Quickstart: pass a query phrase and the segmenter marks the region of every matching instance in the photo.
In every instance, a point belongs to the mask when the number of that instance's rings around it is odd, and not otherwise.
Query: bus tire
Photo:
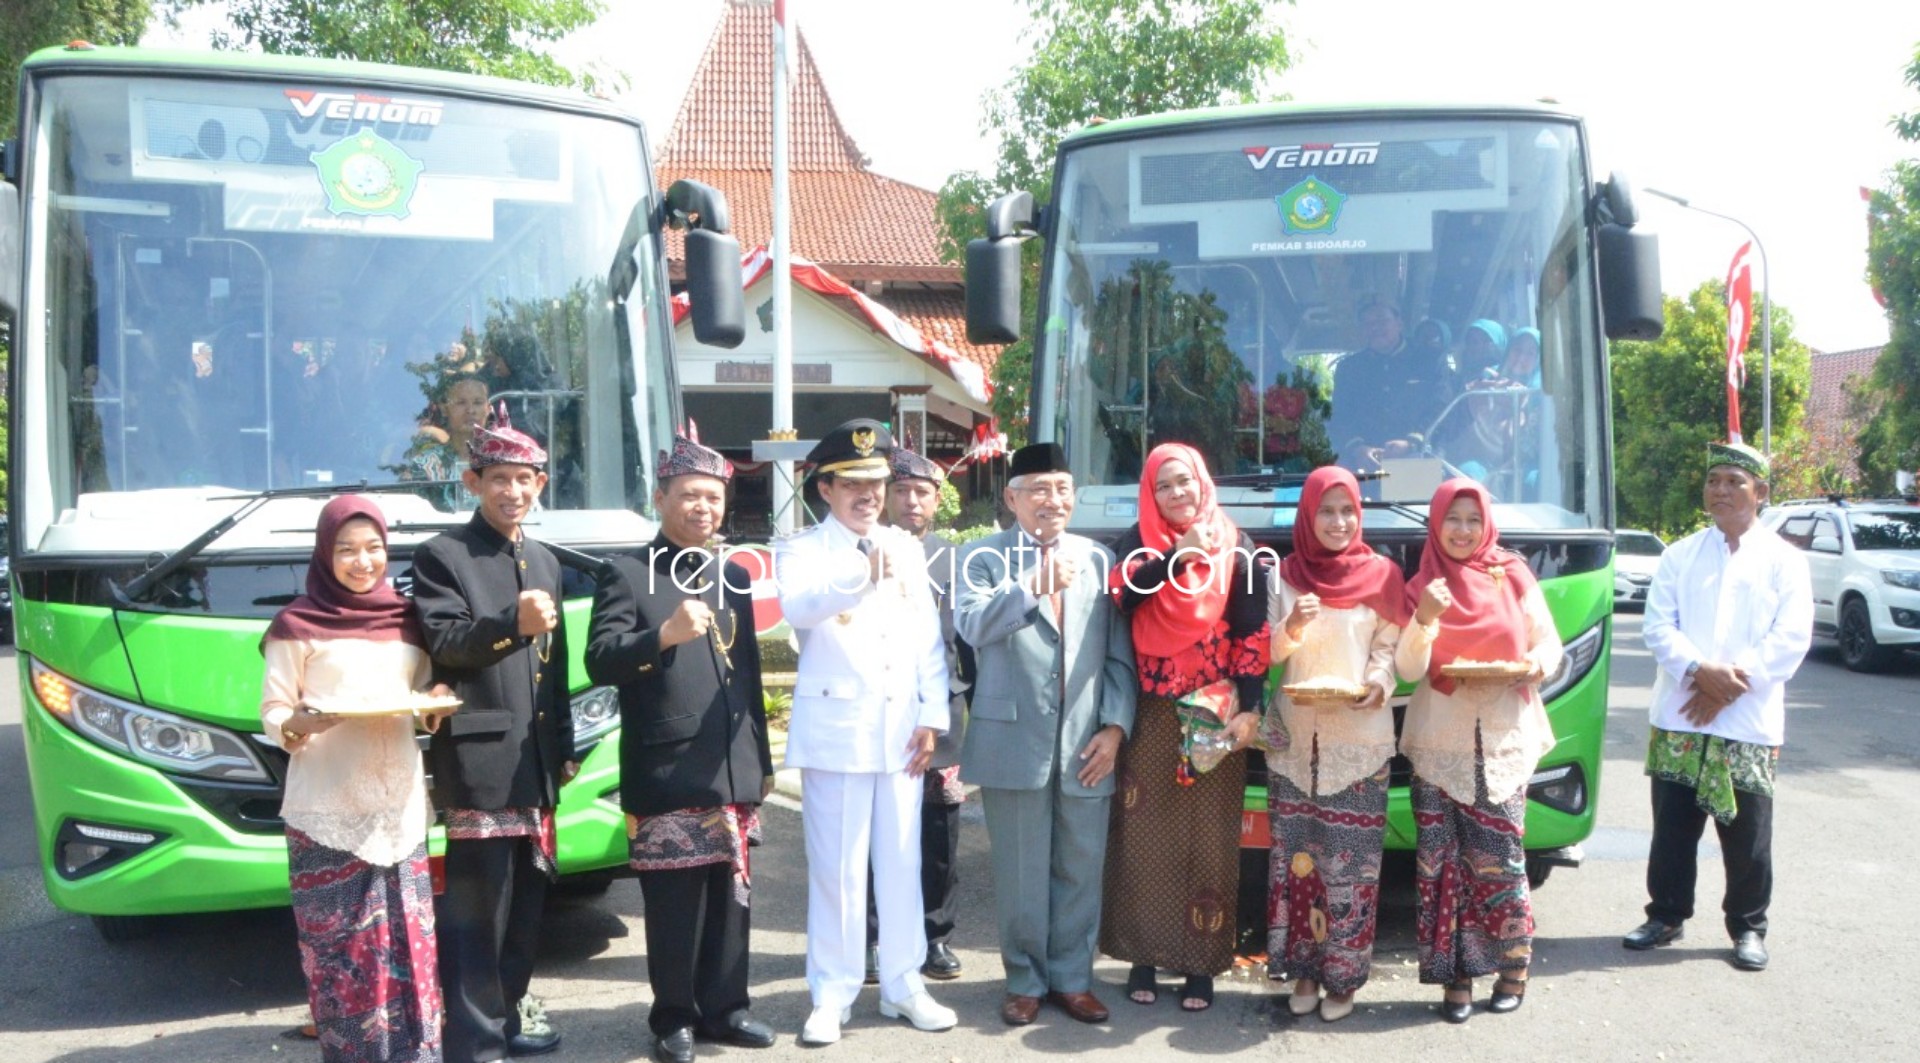
[[[1526,875],[1530,889],[1536,890],[1542,887],[1547,881],[1553,869],[1553,865],[1543,860],[1529,856],[1526,860]]]
[[[109,943],[118,944],[141,940],[151,936],[157,923],[151,917],[94,915],[90,919],[96,932],[101,939]]]

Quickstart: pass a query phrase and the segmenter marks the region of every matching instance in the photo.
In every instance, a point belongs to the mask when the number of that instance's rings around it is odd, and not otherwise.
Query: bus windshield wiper
[[[327,497],[344,493],[407,493],[458,481],[403,481],[381,484],[372,484],[364,480],[356,484],[332,484],[268,489],[249,494],[222,496],[211,500],[244,500],[236,510],[132,580],[124,589],[110,583],[116,597],[129,606],[146,598],[161,582],[184,566],[207,547],[268,502],[276,499],[295,497]]]

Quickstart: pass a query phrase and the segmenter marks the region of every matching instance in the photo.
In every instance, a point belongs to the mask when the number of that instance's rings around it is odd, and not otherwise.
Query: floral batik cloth
[[[733,874],[733,899],[743,907],[748,906],[751,888],[748,849],[762,842],[761,827],[756,806],[737,803],[718,807],[684,810],[651,816],[626,815],[630,864],[637,871],[679,870],[721,863],[731,864]]]
[[[941,805],[951,806],[965,804],[966,788],[960,777],[960,769],[958,764],[944,767],[930,767],[925,774],[927,781],[924,800]]]
[[[532,839],[536,867],[550,879],[557,878],[555,829],[552,810],[544,808],[509,808],[497,810],[448,809],[444,816],[447,839],[456,840],[479,840],[514,837],[527,837]]]
[[[442,1058],[442,998],[437,973],[434,912],[425,843],[394,867],[372,865],[347,852],[322,846],[295,828],[287,829],[293,914],[312,1015],[324,1059],[332,1063],[438,1063]]]
[[[1418,835],[1416,861],[1418,974],[1422,984],[1446,984],[1496,973],[1525,971],[1530,963],[1534,923],[1526,874],[1523,829],[1527,798],[1522,790],[1497,803],[1487,799],[1484,784],[1472,805],[1454,800],[1445,789],[1415,775],[1410,793]]]
[[[1702,733],[1669,731],[1652,727],[1645,771],[1646,775],[1695,789],[1697,805],[1722,824],[1732,824],[1738,812],[1736,791],[1773,797],[1780,747],[1737,741]]]
[[[1311,796],[1280,774],[1268,776],[1273,838],[1270,860],[1268,927],[1269,978],[1276,980],[1313,979],[1331,994],[1355,993],[1370,977],[1375,938],[1389,774],[1384,762],[1375,773],[1332,794]]]

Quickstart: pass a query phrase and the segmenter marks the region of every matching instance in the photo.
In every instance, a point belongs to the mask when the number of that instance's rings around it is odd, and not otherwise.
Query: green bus
[[[280,797],[288,758],[260,734],[261,638],[271,615],[302,590],[317,508],[339,491],[373,493],[393,528],[391,579],[404,591],[413,547],[471,515],[457,478],[460,426],[484,400],[544,441],[552,454],[551,483],[527,530],[577,562],[565,586],[578,774],[558,806],[560,869],[574,875],[625,866],[613,690],[589,686],[581,663],[594,555],[640,547],[654,536],[648,467],[680,421],[663,230],[686,227],[687,284],[696,335],[725,347],[743,335],[739,254],[718,193],[689,181],[657,190],[642,123],[602,99],[504,80],[351,62],[75,46],[33,54],[20,71],[20,132],[0,160],[0,302],[11,312],[9,538],[25,743],[46,892],[61,909],[90,915],[109,938],[144,930],[147,916],[283,905],[289,896]]]
[[[968,247],[968,329],[975,342],[1012,342],[1033,321],[1030,437],[1064,444],[1078,487],[1075,528],[1111,538],[1137,520],[1137,484],[1147,452],[1163,440],[1194,444],[1207,459],[1230,515],[1260,543],[1288,553],[1300,485],[1311,468],[1336,461],[1356,471],[1364,485],[1368,542],[1412,571],[1425,535],[1427,499],[1444,478],[1472,474],[1491,488],[1503,542],[1529,557],[1567,646],[1566,663],[1542,688],[1559,742],[1529,783],[1529,875],[1538,883],[1554,865],[1576,865],[1593,826],[1606,712],[1612,585],[1613,488],[1605,338],[1656,337],[1662,324],[1655,236],[1635,228],[1633,200],[1625,180],[1593,181],[1582,121],[1551,106],[1319,106],[1270,104],[1173,113],[1096,124],[1064,138],[1057,152],[1050,203],[1036,211],[1032,194],[1016,190],[989,206],[986,237]],[[1404,758],[1396,758],[1387,845],[1408,850],[1415,843]],[[1022,311],[1022,242],[1043,241],[1037,311]],[[1249,790],[1249,810],[1265,808],[1263,793]]]

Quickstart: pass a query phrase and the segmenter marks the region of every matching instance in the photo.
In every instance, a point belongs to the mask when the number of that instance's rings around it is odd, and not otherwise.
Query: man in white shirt
[[[1734,942],[1733,965],[1744,970],[1764,970],[1769,958],[1764,943],[1772,884],[1771,836],[1774,775],[1784,737],[1784,686],[1800,665],[1810,644],[1813,612],[1809,571],[1802,555],[1756,519],[1768,495],[1769,459],[1742,443],[1712,443],[1703,501],[1713,524],[1671,546],[1662,557],[1649,592],[1642,634],[1658,665],[1650,710],[1652,730],[1646,771],[1652,780],[1654,830],[1649,859],[1647,921],[1622,939],[1627,949],[1646,950],[1676,942],[1693,911],[1697,845],[1709,815],[1715,820],[1726,871],[1725,923]]]

